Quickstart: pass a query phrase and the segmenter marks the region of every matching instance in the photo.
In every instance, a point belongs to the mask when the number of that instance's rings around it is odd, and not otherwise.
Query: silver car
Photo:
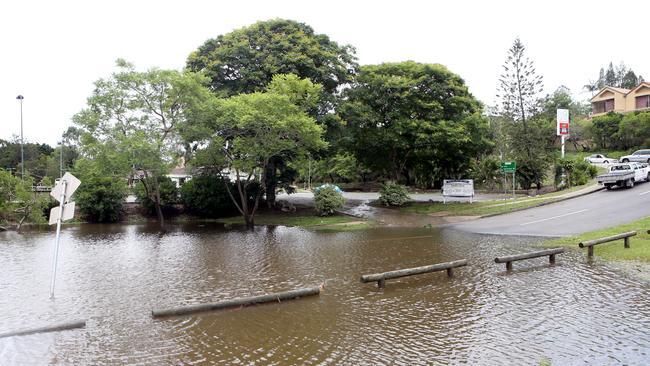
[[[621,157],[620,161],[624,163],[631,162],[650,163],[650,149],[645,149],[641,150],[637,150],[632,154]]]
[[[616,163],[619,161],[616,159],[609,158],[604,155],[600,154],[594,154],[587,157],[585,157],[584,160],[590,163],[595,164],[603,164]]]

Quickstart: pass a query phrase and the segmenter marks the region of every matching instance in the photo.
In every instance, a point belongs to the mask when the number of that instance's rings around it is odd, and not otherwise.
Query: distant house
[[[175,184],[178,189],[189,180],[193,177],[192,176],[190,169],[184,166],[180,166],[171,170],[166,176],[170,178]]]
[[[610,112],[627,113],[637,111],[650,111],[650,82],[642,82],[633,89],[629,89],[610,87],[605,87],[598,92],[595,96],[591,98],[592,110],[592,116],[599,116]]]

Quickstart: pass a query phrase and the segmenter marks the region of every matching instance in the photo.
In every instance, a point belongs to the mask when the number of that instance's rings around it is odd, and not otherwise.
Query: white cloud
[[[487,104],[493,103],[501,66],[515,37],[521,38],[539,73],[544,76],[546,91],[550,92],[560,85],[566,85],[577,95],[587,81],[596,77],[599,69],[611,61],[617,64],[622,61],[637,72],[650,78],[648,56],[644,41],[634,36],[635,19],[650,14],[650,1],[613,2],[609,1],[556,1],[534,2],[512,1],[457,1],[453,2],[399,1],[258,1],[236,2],[181,1],[58,1],[2,2],[0,8],[0,139],[20,133],[18,94],[24,95],[25,140],[54,144],[70,123],[70,118],[83,107],[92,90],[92,82],[113,72],[114,60],[121,57],[135,63],[138,68],[182,68],[188,54],[208,39],[255,22],[277,17],[293,19],[306,23],[340,43],[351,44],[357,48],[360,63],[367,64],[411,59],[420,62],[442,63],[465,79],[472,93]],[[630,16],[619,16],[620,24],[613,20],[611,9]]]

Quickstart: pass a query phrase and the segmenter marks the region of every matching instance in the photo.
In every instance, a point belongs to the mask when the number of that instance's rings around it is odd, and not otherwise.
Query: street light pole
[[[62,178],[63,174],[63,150],[64,144],[63,137],[60,144],[60,178]]]
[[[21,180],[24,180],[24,149],[23,144],[24,146],[23,131],[23,101],[24,97],[21,95],[17,95],[16,99],[20,100],[20,109],[21,131]]]

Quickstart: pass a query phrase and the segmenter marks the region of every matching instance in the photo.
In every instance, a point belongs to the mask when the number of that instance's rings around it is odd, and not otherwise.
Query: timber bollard
[[[193,313],[215,310],[219,310],[236,307],[243,307],[258,304],[273,302],[280,302],[284,300],[289,300],[307,296],[318,295],[321,289],[320,287],[312,287],[289,291],[256,296],[226,300],[215,303],[190,305],[166,309],[152,310],[152,317],[161,317],[181,315],[185,315]]]
[[[508,271],[512,270],[512,262],[522,260],[536,258],[545,256],[549,256],[549,264],[555,264],[555,256],[558,254],[564,253],[565,249],[563,248],[556,248],[540,251],[520,254],[500,257],[495,257],[495,263],[506,263],[506,270]]]
[[[624,240],[624,248],[630,248],[630,237],[637,235],[637,231],[632,231],[610,236],[578,243],[580,248],[588,247],[588,257],[593,257],[594,253],[594,246],[600,244],[622,239]]]
[[[360,279],[362,283],[373,282],[377,282],[379,288],[384,288],[387,279],[390,279],[408,276],[439,271],[446,270],[448,277],[453,277],[453,269],[458,267],[467,266],[467,260],[465,259],[454,261],[418,267],[373,274],[362,275]]]
[[[4,333],[0,333],[0,338],[29,335],[33,334],[51,332],[55,332],[74,329],[82,328],[86,326],[86,322],[85,320],[79,321],[57,324],[51,326],[22,330]]]

